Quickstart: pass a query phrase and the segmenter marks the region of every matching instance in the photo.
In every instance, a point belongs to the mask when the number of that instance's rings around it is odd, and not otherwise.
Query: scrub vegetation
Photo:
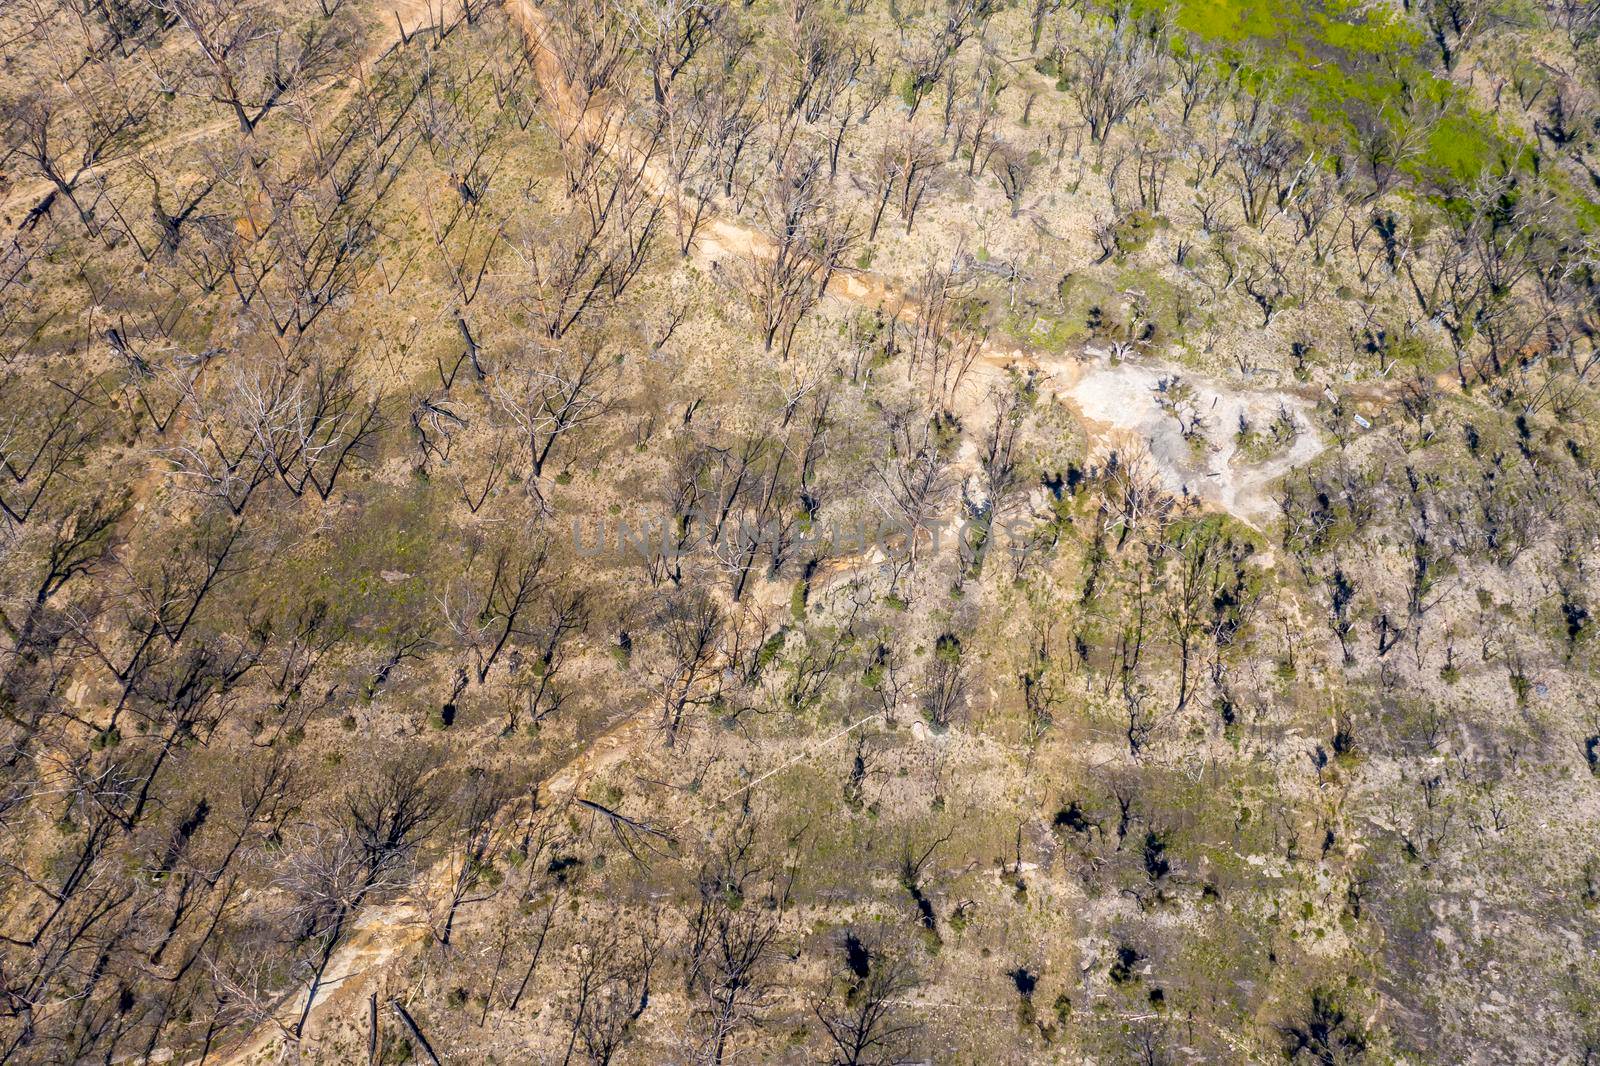
[[[0,25],[0,1063],[1600,1062],[1600,669],[1595,572],[1600,563],[1600,6],[1592,0],[749,0],[9,0]]]

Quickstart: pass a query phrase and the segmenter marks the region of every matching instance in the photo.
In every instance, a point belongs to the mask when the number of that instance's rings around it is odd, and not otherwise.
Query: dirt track
[[[344,1011],[352,1015],[365,1010],[366,997],[388,963],[426,945],[432,936],[430,900],[447,892],[453,870],[444,861],[423,872],[406,896],[361,912],[327,967],[306,1025],[306,1035],[314,1039],[325,1020]],[[561,765],[539,785],[546,802],[559,803],[575,795],[590,776],[602,772],[626,757],[647,727],[644,717],[628,714]],[[238,1044],[220,1051],[214,1061],[227,1064],[261,1064],[281,1060],[285,1047],[278,1027],[262,1027]],[[308,988],[299,988],[278,1006],[277,1020],[286,1027],[293,1024],[304,1005]]]

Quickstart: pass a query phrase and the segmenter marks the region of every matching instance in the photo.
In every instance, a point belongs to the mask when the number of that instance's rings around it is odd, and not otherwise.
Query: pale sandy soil
[[[1060,355],[1028,348],[1002,348],[985,344],[968,385],[957,395],[956,415],[977,416],[988,382],[1008,368],[1036,369],[1044,375],[1043,393],[1066,405],[1086,432],[1091,460],[1102,461],[1114,450],[1124,462],[1136,459],[1151,466],[1168,492],[1195,496],[1203,503],[1257,525],[1273,513],[1272,485],[1287,471],[1312,460],[1327,446],[1309,416],[1312,404],[1294,392],[1244,388],[1195,374],[1185,368],[1149,359],[1113,364],[1107,356],[1090,349],[1082,355]],[[870,271],[843,271],[827,286],[830,298],[886,311],[906,320],[915,314],[911,301]],[[1290,413],[1298,429],[1293,445],[1278,455],[1254,464],[1236,456],[1235,436],[1241,414],[1256,426],[1270,423],[1281,407]],[[767,243],[765,236],[724,218],[705,226],[705,237],[696,241],[696,257],[705,265],[761,254]],[[1160,383],[1180,377],[1194,388],[1206,420],[1206,448],[1199,452],[1182,437],[1174,419],[1162,411],[1157,401]]]
[[[1113,365],[1102,357],[1089,364],[1063,392],[1085,424],[1104,428],[1096,435],[1102,448],[1143,444],[1167,491],[1193,494],[1206,503],[1256,524],[1270,517],[1273,511],[1272,486],[1285,473],[1314,459],[1326,445],[1309,418],[1310,403],[1290,393],[1262,390],[1243,391],[1184,371],[1180,377],[1194,389],[1197,407],[1205,416],[1205,450],[1198,450],[1182,437],[1176,421],[1158,406],[1161,384],[1180,374],[1175,368],[1156,365]],[[1242,416],[1255,426],[1267,425],[1282,408],[1294,420],[1298,432],[1289,448],[1264,461],[1252,463],[1237,457],[1235,437]]]

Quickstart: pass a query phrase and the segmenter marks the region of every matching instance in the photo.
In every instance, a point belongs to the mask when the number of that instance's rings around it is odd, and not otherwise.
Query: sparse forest
[[[1600,1063],[1600,2],[1573,0],[10,0],[0,4],[0,1062],[33,1063],[1380,1063]]]

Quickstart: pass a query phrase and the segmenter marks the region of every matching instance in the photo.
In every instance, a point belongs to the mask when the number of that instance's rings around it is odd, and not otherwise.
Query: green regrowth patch
[[[1463,90],[1430,70],[1428,45],[1420,30],[1388,7],[1328,0],[1178,0],[1175,23],[1186,37],[1173,46],[1179,52],[1196,49],[1212,54],[1219,63],[1235,69],[1244,82],[1261,91],[1271,87],[1299,109],[1306,139],[1316,144],[1334,141],[1357,149],[1378,130],[1398,143],[1412,138],[1419,114],[1437,114],[1437,120],[1417,148],[1397,161],[1399,170],[1413,179],[1450,185],[1470,182],[1485,168],[1525,165],[1527,151],[1504,134],[1492,117],[1471,106]],[[1135,14],[1159,14],[1169,8],[1152,0],[1134,0]]]
[[[453,541],[440,517],[445,512],[427,485],[413,484],[397,489],[374,484],[368,491],[372,493],[350,526],[331,536],[319,536],[308,542],[301,553],[285,558],[278,568],[262,573],[264,584],[253,593],[264,601],[281,600],[285,610],[297,602],[314,600],[362,604],[380,639],[386,637],[393,620],[406,617],[426,605],[439,545]]]

